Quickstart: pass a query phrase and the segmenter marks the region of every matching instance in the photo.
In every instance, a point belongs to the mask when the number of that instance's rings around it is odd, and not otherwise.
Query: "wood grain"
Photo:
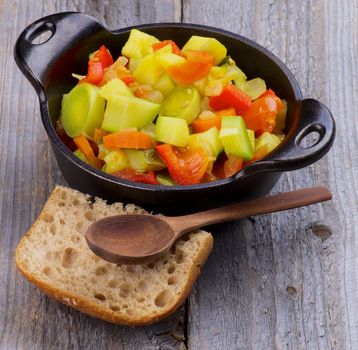
[[[184,1],[184,21],[206,24],[230,30],[256,40],[281,58],[290,68],[298,80],[305,96],[319,99],[330,107],[337,123],[338,135],[332,151],[323,159],[314,165],[300,171],[284,174],[274,191],[282,191],[315,185],[328,185],[336,197],[332,203],[279,214],[273,214],[215,227],[216,239],[214,251],[203,274],[190,298],[189,308],[188,347],[195,349],[284,349],[355,349],[357,345],[357,246],[354,238],[358,221],[357,208],[357,183],[354,176],[357,172],[357,98],[357,1],[351,1],[270,1],[219,1]]]
[[[107,1],[15,0],[11,2],[0,0],[0,106],[0,160],[0,279],[2,286],[0,293],[0,349],[171,349],[186,346],[192,349],[358,349],[358,271],[358,244],[355,236],[358,225],[357,203],[358,145],[358,65],[358,0],[333,1],[245,0],[208,1],[190,0],[137,0]],[[38,18],[51,13],[71,10],[85,12],[96,17],[112,29],[134,24],[159,21],[182,21],[206,24],[230,30],[258,41],[284,61],[295,75],[305,96],[315,98],[328,105],[336,119],[338,134],[333,148],[324,159],[305,169],[283,175],[273,192],[319,185],[328,186],[334,194],[333,202],[307,208],[214,226],[211,230],[217,235],[214,250],[189,300],[187,321],[183,309],[163,323],[149,327],[131,328],[116,326],[82,315],[45,297],[16,272],[12,254],[20,236],[30,227],[56,183],[63,183],[41,123],[35,92],[16,67],[12,55],[13,45],[18,35],[25,26]]]

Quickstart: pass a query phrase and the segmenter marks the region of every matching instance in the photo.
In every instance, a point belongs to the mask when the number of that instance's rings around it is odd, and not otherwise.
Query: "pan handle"
[[[28,26],[23,31],[19,36],[15,44],[14,51],[15,60],[19,68],[35,88],[41,100],[45,100],[44,87],[48,68],[51,64],[66,48],[71,46],[76,41],[104,28],[96,19],[88,15],[78,12],[64,12],[47,16],[39,19]],[[36,44],[36,39],[46,33],[48,37],[42,42]]]
[[[256,162],[244,169],[242,175],[246,176],[259,172],[278,172],[296,170],[307,166],[317,161],[325,155],[331,147],[335,138],[336,129],[334,120],[332,115],[328,108],[322,103],[314,99],[306,99],[299,102],[299,110],[301,115],[295,127],[295,134],[282,148],[278,150],[266,159]],[[306,147],[302,144],[303,138],[314,132],[318,133],[318,139],[313,145]]]

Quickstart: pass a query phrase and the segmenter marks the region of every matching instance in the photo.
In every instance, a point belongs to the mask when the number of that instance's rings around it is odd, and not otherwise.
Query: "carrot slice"
[[[229,108],[223,110],[217,111],[215,112],[215,116],[212,118],[207,119],[203,119],[197,118],[197,119],[193,121],[191,125],[195,133],[205,132],[206,131],[213,127],[216,127],[219,131],[221,127],[221,121],[223,116],[235,116],[236,114],[235,108]]]
[[[152,147],[152,140],[150,136],[145,133],[132,130],[123,130],[118,132],[107,135],[103,137],[103,144],[105,148],[110,149],[124,148],[141,149],[147,149]]]
[[[212,65],[214,64],[215,58],[213,55],[206,51],[192,50],[188,50],[187,53],[187,58],[188,62],[206,63]]]
[[[205,132],[213,127],[215,127],[219,130],[220,130],[221,124],[221,117],[217,115],[216,115],[209,119],[202,119],[198,118],[192,122],[191,126],[192,126],[194,132],[197,133]]]
[[[222,118],[224,116],[235,116],[237,115],[236,112],[235,108],[232,107],[232,108],[223,109],[215,112],[215,114],[221,117]]]
[[[195,81],[200,79],[204,77],[209,73],[210,69],[214,62],[214,56],[207,52],[203,51],[189,50],[188,53],[188,57],[186,62],[170,66],[166,69],[168,74],[176,83],[181,84],[191,84]]]
[[[96,142],[97,143],[99,139],[104,137],[104,136],[108,134],[107,132],[101,129],[96,128],[94,131],[93,138],[94,142]]]
[[[98,169],[101,168],[102,162],[96,157],[92,148],[89,142],[85,136],[81,135],[79,136],[78,136],[73,139],[76,145],[81,151],[85,156],[89,163],[89,164]]]
[[[206,76],[209,72],[211,65],[207,63],[193,62],[186,62],[174,65],[167,68],[167,73],[176,83],[181,84],[187,84],[187,85],[191,84],[195,81],[200,79]]]

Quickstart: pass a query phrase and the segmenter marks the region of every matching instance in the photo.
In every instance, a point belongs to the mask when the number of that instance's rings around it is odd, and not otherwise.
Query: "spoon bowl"
[[[157,258],[166,252],[178,238],[188,232],[211,224],[228,221],[254,215],[270,213],[304,206],[332,199],[332,193],[324,187],[317,187],[293,191],[239,203],[232,205],[188,215],[175,217],[151,215],[147,214],[141,215],[135,214],[111,216],[100,220],[92,224],[88,229],[85,236],[89,247],[95,254],[107,261],[118,264],[141,264]]]
[[[148,260],[154,259],[163,254],[169,249],[175,240],[176,236],[175,232],[169,223],[168,223],[159,216],[133,214],[131,215],[120,215],[108,217],[98,221],[89,227],[86,234],[86,240],[91,250],[97,255],[108,261],[120,264],[126,264],[148,262]]]

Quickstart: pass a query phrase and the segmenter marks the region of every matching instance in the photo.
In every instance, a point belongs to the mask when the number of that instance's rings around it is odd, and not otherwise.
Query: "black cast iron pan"
[[[36,89],[39,98],[42,120],[60,169],[68,184],[75,189],[113,201],[119,201],[138,204],[150,210],[159,211],[169,214],[180,214],[223,205],[232,202],[265,195],[272,189],[282,172],[302,168],[315,162],[327,153],[333,143],[335,136],[335,123],[329,110],[319,101],[312,99],[303,99],[299,86],[292,74],[282,62],[267,50],[256,43],[239,35],[219,29],[194,24],[172,23],[147,24],[111,31],[106,28],[90,15],[74,12],[64,12],[44,17],[29,25],[20,35],[15,45],[14,52],[16,62],[23,73]],[[59,117],[62,95],[70,90],[77,82],[72,78],[71,73],[86,74],[88,54],[96,50],[102,44],[109,48],[114,57],[118,56],[132,28],[138,28],[161,39],[173,39],[180,47],[193,35],[215,37],[227,47],[229,53],[248,76],[247,78],[262,77],[277,94],[288,101],[287,136],[284,142],[273,152],[264,159],[245,168],[232,178],[204,184],[185,186],[166,186],[150,185],[131,182],[108,175],[91,167],[80,160],[65,146],[55,132],[56,121]],[[317,141],[309,147],[304,147],[302,141],[311,132],[318,133]],[[50,38],[43,43],[35,44],[35,39],[45,32],[49,32]]]

